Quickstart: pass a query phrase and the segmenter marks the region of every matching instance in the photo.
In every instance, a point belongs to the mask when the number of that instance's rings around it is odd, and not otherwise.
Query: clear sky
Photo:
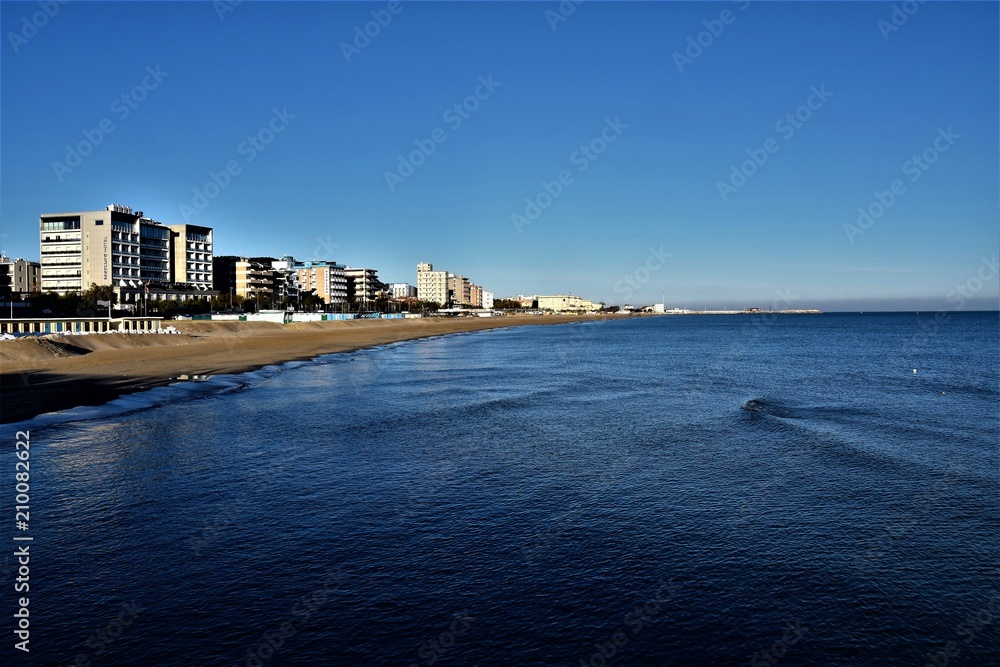
[[[100,209],[113,202],[131,206],[164,223],[194,222],[215,227],[217,254],[282,255],[375,267],[384,281],[414,281],[417,262],[465,275],[498,295],[568,292],[612,303],[652,303],[665,293],[667,306],[783,306],[865,310],[997,307],[1000,224],[998,153],[998,5],[994,3],[894,3],[850,3],[581,3],[498,3],[265,3],[67,3],[43,17],[39,3],[3,3],[0,247],[10,255],[37,258],[40,213]]]

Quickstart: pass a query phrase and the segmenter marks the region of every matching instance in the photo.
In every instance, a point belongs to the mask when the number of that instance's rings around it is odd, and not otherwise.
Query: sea
[[[501,329],[406,342],[160,388],[94,408],[80,408],[5,427],[5,508],[14,515],[15,438],[30,439],[30,523],[19,531],[10,516],[4,562],[5,665],[107,666],[520,665],[982,666],[1000,664],[1000,316],[996,313],[868,313],[807,315],[667,316]],[[21,596],[29,598],[30,653],[15,649]],[[12,591],[21,566],[15,550],[30,549],[30,592]]]

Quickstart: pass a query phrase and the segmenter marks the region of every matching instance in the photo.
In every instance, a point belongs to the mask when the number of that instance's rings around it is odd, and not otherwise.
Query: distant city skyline
[[[194,224],[214,228],[216,255],[290,256],[376,268],[382,281],[416,283],[416,264],[427,262],[470,277],[499,298],[519,294],[574,294],[616,305],[664,302],[668,308],[819,308],[825,310],[996,310],[1000,296],[1000,180],[997,3],[763,3],[743,1],[712,3],[263,3],[2,3],[0,252],[38,260],[40,214],[128,205],[167,225]],[[84,47],[80,37],[110,32],[134,39],[139,48]]]

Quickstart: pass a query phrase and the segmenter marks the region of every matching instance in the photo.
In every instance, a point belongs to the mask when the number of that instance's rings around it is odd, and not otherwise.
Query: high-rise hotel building
[[[100,211],[43,214],[40,218],[40,267],[41,289],[62,294],[84,291],[95,285],[112,285],[123,303],[139,301],[148,288],[155,288],[156,297],[176,299],[194,295],[185,292],[199,291],[203,294],[212,289],[212,228],[192,225],[168,226],[144,216],[141,211],[133,212],[130,207],[112,204]]]
[[[417,296],[420,300],[437,303],[442,306],[449,304],[449,274],[445,271],[434,271],[431,263],[419,263],[417,267]]]
[[[171,282],[190,285],[200,290],[211,290],[213,286],[213,229],[198,225],[181,224],[168,226],[172,233],[172,265]]]

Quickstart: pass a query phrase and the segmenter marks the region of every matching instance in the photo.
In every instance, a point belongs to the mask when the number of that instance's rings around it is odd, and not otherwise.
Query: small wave
[[[33,429],[70,423],[106,419],[161,406],[239,390],[250,384],[266,379],[288,369],[309,363],[293,361],[242,373],[186,377],[179,381],[145,390],[122,395],[102,405],[88,406],[78,406],[55,412],[44,413],[24,421],[0,425],[0,436],[20,430]]]
[[[19,429],[38,429],[44,427],[69,423],[96,420],[119,416],[168,404],[190,400],[204,396],[232,391],[241,388],[247,383],[237,375],[224,375],[211,377],[203,380],[187,380],[146,390],[123,395],[104,404],[93,406],[79,406],[60,411],[42,414],[24,421],[0,426],[0,434]]]
[[[754,415],[765,415],[788,419],[816,419],[825,418],[829,419],[849,415],[858,415],[865,414],[864,410],[848,406],[803,406],[790,404],[767,398],[758,398],[748,400],[742,404],[741,409],[749,412]]]
[[[959,394],[963,393],[972,396],[990,399],[994,399],[1000,394],[1000,390],[996,386],[992,386],[987,384],[965,384],[961,385],[956,385],[946,390],[949,392]]]
[[[779,417],[796,418],[795,410],[765,398],[749,399],[741,405],[741,409],[756,415],[770,415]]]
[[[853,405],[809,406],[795,405],[768,397],[749,399],[740,406],[749,419],[764,430],[788,434],[790,442],[798,442],[822,450],[824,457],[842,454],[865,457],[866,465],[890,463],[925,466],[936,473],[968,476],[972,478],[990,479],[988,472],[982,473],[967,463],[955,463],[946,459],[956,456],[940,443],[961,447],[967,457],[980,457],[991,462],[982,466],[982,470],[995,469],[992,444],[980,429],[959,428],[947,421],[933,423],[933,417],[923,416],[928,423],[913,420],[910,414],[864,409]],[[792,439],[793,434],[806,435],[806,440]]]

